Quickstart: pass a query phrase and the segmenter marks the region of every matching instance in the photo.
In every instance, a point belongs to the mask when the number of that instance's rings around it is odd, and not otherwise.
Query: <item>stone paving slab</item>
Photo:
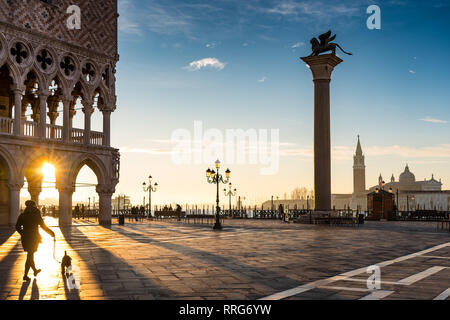
[[[25,254],[22,250],[19,235],[8,228],[0,228],[0,299],[6,300],[30,299],[111,300],[125,299],[136,300],[171,299],[233,300],[260,299],[294,288],[382,262],[416,253],[439,245],[450,244],[450,233],[437,231],[435,223],[395,222],[371,222],[359,227],[334,227],[288,224],[279,221],[227,220],[223,232],[212,231],[211,226],[165,221],[128,223],[124,226],[114,225],[110,228],[104,228],[92,222],[76,221],[72,228],[58,229],[56,219],[45,218],[57,235],[56,255],[60,260],[66,250],[73,259],[74,286],[67,277],[61,275],[58,262],[53,259],[53,240],[45,234],[40,248],[36,255],[36,264],[44,270],[37,278],[28,283],[22,281]],[[382,290],[376,294],[385,295],[384,299],[433,299],[450,287],[450,246],[443,246],[439,249],[410,259],[400,261],[381,268]],[[370,294],[366,285],[368,274],[361,273],[344,280],[336,281],[301,293],[288,296],[284,299],[360,299]],[[408,286],[396,284],[401,280],[437,266],[444,268]]]

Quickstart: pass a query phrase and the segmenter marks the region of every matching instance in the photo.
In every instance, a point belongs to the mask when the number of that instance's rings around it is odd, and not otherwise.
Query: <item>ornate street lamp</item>
[[[151,217],[151,193],[157,191],[158,183],[154,182],[156,183],[152,184],[152,176],[149,176],[148,179],[148,186],[146,182],[143,183],[143,188],[144,192],[148,192],[149,194],[149,204],[148,217]]]
[[[237,189],[232,190],[232,184],[230,181],[229,186],[229,190],[225,189],[224,190],[224,194],[229,197],[229,211],[231,214],[231,197],[237,195]]]
[[[226,177],[226,179],[224,179],[222,175],[219,172],[221,165],[221,163],[218,159],[215,163],[216,171],[209,169],[209,167],[206,173],[207,182],[211,184],[216,184],[217,188],[216,199],[216,220],[215,224],[213,228],[215,230],[221,230],[222,226],[220,220],[220,216],[219,193],[219,187],[220,183],[226,184],[229,183],[231,171],[228,168],[225,173]]]

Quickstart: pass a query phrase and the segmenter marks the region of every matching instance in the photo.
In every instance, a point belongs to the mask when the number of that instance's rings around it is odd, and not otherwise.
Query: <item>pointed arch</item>
[[[57,176],[67,165],[65,162],[65,158],[57,154],[49,153],[43,149],[38,149],[34,152],[35,156],[25,161],[20,169],[20,176],[24,176],[28,178],[28,177],[36,175],[36,170],[38,170],[42,167],[43,163],[47,162],[51,164],[55,167]]]
[[[28,79],[31,73],[36,79],[36,81],[40,89],[41,88],[45,87],[45,86],[47,82],[45,78],[43,77],[42,73],[33,66],[29,68],[24,72],[23,82],[24,81],[22,84],[26,84],[25,83]]]
[[[19,70],[16,65],[10,62],[11,61],[7,61],[2,65],[4,66],[8,69],[9,73],[10,76],[14,85],[20,85],[21,81],[21,74]]]
[[[103,107],[105,107],[109,106],[110,102],[109,100],[110,97],[108,93],[109,91],[109,89],[105,87],[106,86],[102,83],[100,83],[98,87],[94,90],[94,97],[96,93],[99,93],[103,100]],[[101,108],[100,110],[102,110]]]
[[[85,165],[89,167],[97,177],[98,185],[104,185],[106,181],[107,174],[107,170],[100,158],[94,155],[90,154],[82,154],[74,160],[69,173],[69,181],[74,185],[75,185],[77,177],[80,171]]]
[[[0,164],[3,168],[5,172],[5,176],[7,180],[12,181],[17,181],[18,176],[17,175],[17,169],[16,162],[13,157],[7,149],[1,145],[0,146]]]
[[[86,86],[82,81],[77,81],[73,87],[71,92],[72,96],[77,96],[81,97],[82,100],[87,101],[92,101],[91,96],[89,93],[89,91]]]

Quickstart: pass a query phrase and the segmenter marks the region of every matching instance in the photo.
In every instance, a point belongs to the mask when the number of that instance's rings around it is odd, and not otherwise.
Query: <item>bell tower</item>
[[[362,151],[360,140],[360,136],[358,134],[358,140],[357,145],[356,152],[354,156],[353,175],[354,181],[354,192],[352,192],[356,195],[360,195],[365,193],[366,189],[365,168],[366,168],[365,163],[365,158]]]

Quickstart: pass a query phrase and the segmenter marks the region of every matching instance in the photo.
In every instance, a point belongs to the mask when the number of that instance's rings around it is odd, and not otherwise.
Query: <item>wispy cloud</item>
[[[172,151],[171,149],[151,148],[141,148],[125,147],[121,147],[120,149],[121,153],[125,154],[129,153],[140,154],[159,155],[169,155],[173,152]]]
[[[167,3],[156,0],[149,0],[144,3],[146,4],[138,3],[141,1],[129,0],[119,0],[118,4],[119,12],[119,30],[124,33],[135,35],[140,35],[147,31],[165,35],[180,34],[184,34],[189,35],[191,31],[192,21],[192,17],[178,7],[170,5]]]
[[[193,61],[187,66],[183,68],[189,71],[198,71],[204,68],[211,68],[219,70],[219,71],[224,69],[226,64],[222,62],[216,58],[204,58],[204,59]]]
[[[413,70],[411,69],[410,68],[409,73],[414,74],[415,74],[417,73]]]
[[[299,48],[300,47],[304,45],[304,43],[302,42],[298,42],[294,44],[290,47],[293,49]]]
[[[440,124],[444,124],[448,123],[448,121],[434,118],[428,117],[424,117],[426,118],[418,119],[421,121],[433,123]]]
[[[264,76],[265,77],[263,77],[257,81],[260,83],[264,83],[267,79],[268,78]]]
[[[119,31],[127,34],[136,35],[141,35],[143,31],[141,26],[134,16],[135,8],[134,3],[130,0],[118,0],[118,9],[120,13],[118,25]]]
[[[364,147],[365,154],[370,157],[385,156],[395,156],[407,159],[422,159],[426,158],[431,159],[439,159],[446,158],[450,159],[450,144],[442,144],[440,145],[425,147],[414,147],[394,145],[392,146],[372,146]],[[355,150],[355,146],[334,146],[332,149],[332,156],[333,160],[351,160]],[[284,156],[293,156],[307,158],[313,158],[313,148],[289,148],[281,150],[280,154]]]
[[[358,1],[353,1],[349,2],[344,1],[331,5],[327,2],[314,0],[316,1],[308,0],[303,1],[285,0],[280,1],[275,1],[272,6],[259,8],[264,12],[268,14],[279,15],[286,17],[294,17],[309,16],[322,18],[340,16],[354,16],[362,13]]]
[[[212,49],[217,47],[217,43],[213,42],[209,43],[208,43],[204,46],[207,48]]]

